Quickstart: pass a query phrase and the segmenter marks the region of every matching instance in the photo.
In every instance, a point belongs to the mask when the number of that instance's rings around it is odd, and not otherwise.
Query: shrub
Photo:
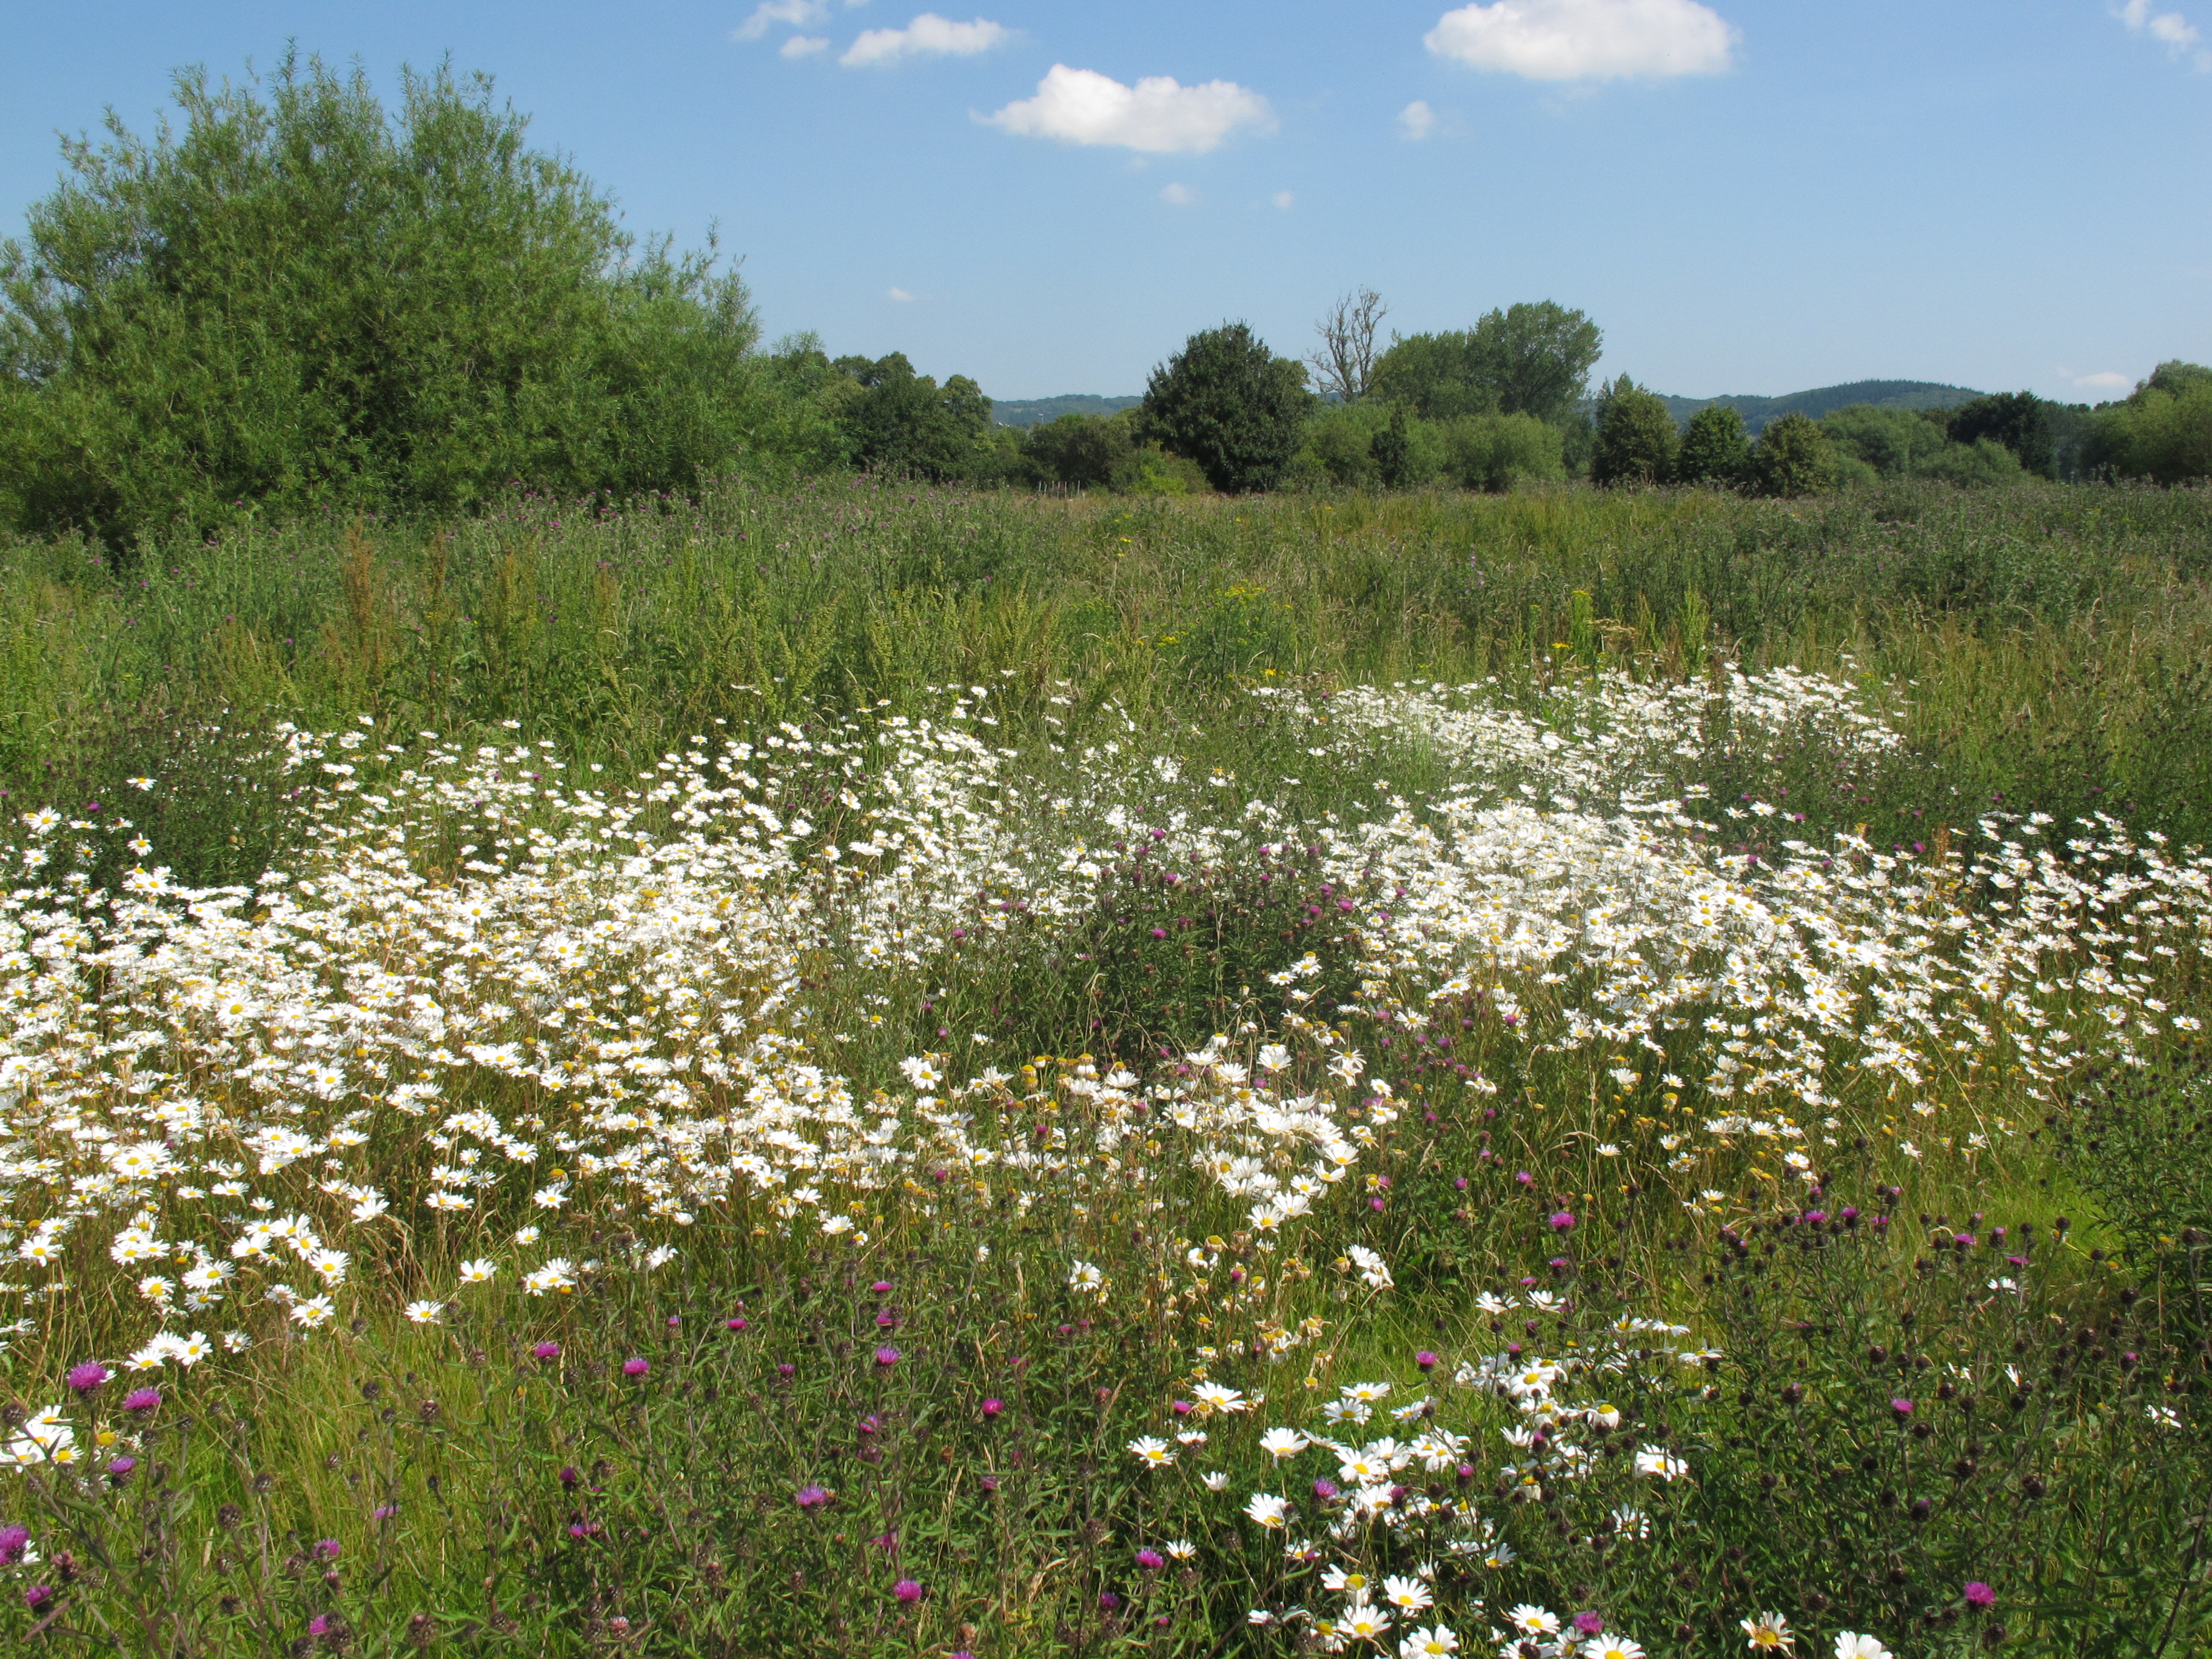
[[[2124,402],[2099,410],[2092,416],[2081,453],[2083,469],[2126,477],[2140,477],[2170,485],[2212,477],[2212,370],[2176,362],[2164,364]]]
[[[1625,375],[1600,398],[1596,417],[1596,441],[1592,459],[1592,480],[1601,485],[1666,483],[1673,474],[1678,435],[1675,422],[1662,399],[1637,386]]]
[[[1771,422],[1763,431],[1752,455],[1751,477],[1759,493],[1772,496],[1794,497],[1834,489],[1840,479],[1836,450],[1814,421],[1794,410]]]
[[[990,404],[975,381],[959,374],[951,377],[941,389],[933,377],[916,374],[903,353],[893,353],[874,363],[860,358],[841,359],[836,366],[850,376],[859,389],[837,405],[836,418],[850,460],[864,467],[943,481],[970,476],[991,448]]]
[[[1731,406],[1714,404],[1697,412],[1682,434],[1675,461],[1676,480],[1686,484],[1735,485],[1744,481],[1750,454],[1750,440],[1739,411]]]
[[[1137,452],[1137,422],[1127,410],[1111,417],[1071,413],[1031,428],[1021,443],[1023,458],[1041,480],[1091,488],[1107,488]]]
[[[1467,416],[1449,423],[1445,431],[1445,470],[1464,488],[1501,494],[1522,483],[1557,482],[1566,477],[1563,436],[1559,429],[1526,414]]]
[[[1985,439],[1994,440],[2010,451],[2025,470],[2051,478],[2057,476],[2056,447],[2049,406],[2030,392],[1980,397],[1951,410],[1947,420],[1947,434],[1954,443],[1972,445]]]
[[[1215,489],[1233,494],[1272,488],[1279,481],[1297,450],[1304,421],[1312,401],[1303,363],[1277,356],[1241,321],[1193,335],[1181,352],[1151,376],[1143,408],[1166,447],[1197,464]]]

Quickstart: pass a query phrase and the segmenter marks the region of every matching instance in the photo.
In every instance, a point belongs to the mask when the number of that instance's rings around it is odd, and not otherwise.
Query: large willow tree
[[[109,116],[106,141],[65,143],[64,177],[0,262],[0,507],[33,530],[76,526],[118,542],[152,531],[209,528],[244,507],[448,509],[519,483],[562,491],[679,489],[737,460],[764,438],[752,311],[735,272],[716,274],[712,257],[632,244],[608,199],[562,159],[526,144],[525,118],[494,102],[489,81],[407,74],[398,108],[388,112],[358,72],[344,77],[289,56],[270,75],[234,87],[186,71],[174,82],[181,122],[143,140]]]

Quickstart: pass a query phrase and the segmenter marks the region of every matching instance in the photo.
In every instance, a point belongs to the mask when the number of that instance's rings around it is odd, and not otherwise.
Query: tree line
[[[1753,442],[1731,410],[1708,408],[1679,432],[1662,403],[1625,379],[1589,393],[1603,337],[1589,316],[1547,301],[1492,310],[1467,330],[1382,337],[1387,307],[1371,289],[1346,295],[1322,321],[1309,358],[1279,356],[1241,322],[1198,332],[1152,374],[1142,405],[1110,417],[1067,416],[1024,433],[992,424],[989,402],[971,378],[921,375],[904,356],[835,357],[809,335],[764,347],[746,286],[716,255],[630,236],[610,199],[564,159],[529,144],[526,122],[480,77],[407,74],[390,109],[364,79],[288,55],[266,76],[215,86],[196,70],[175,77],[179,122],[143,139],[109,117],[104,139],[65,142],[64,178],[0,254],[0,529],[82,532],[119,545],[147,533],[205,532],[252,513],[454,512],[519,488],[619,498],[687,490],[733,471],[770,479],[854,466],[938,481],[1161,491],[1451,485],[1488,490],[1585,476],[1601,484],[1695,483],[1792,494],[1872,477],[2137,476],[2176,483],[2212,473],[2212,370],[2170,362],[2124,402],[2091,412],[2014,394],[1929,415],[1867,408],[1776,421]]]

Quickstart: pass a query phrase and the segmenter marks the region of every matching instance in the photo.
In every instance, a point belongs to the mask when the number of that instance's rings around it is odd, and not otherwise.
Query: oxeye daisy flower
[[[1747,1638],[1747,1646],[1757,1652],[1794,1652],[1796,1638],[1789,1629],[1786,1619],[1781,1613],[1763,1612],[1757,1615],[1740,1620],[1740,1627]]]
[[[1523,1603],[1516,1606],[1506,1615],[1509,1627],[1524,1637],[1548,1638],[1559,1635],[1562,1624],[1556,1614],[1539,1606]]]
[[[1891,1652],[1875,1636],[1844,1631],[1836,1637],[1834,1649],[1835,1659],[1894,1659]]]
[[[1292,1429],[1278,1427],[1269,1429],[1261,1437],[1259,1443],[1261,1449],[1278,1460],[1285,1459],[1304,1451],[1311,1443],[1302,1434]]]
[[[1447,1626],[1439,1623],[1430,1627],[1413,1629],[1401,1640],[1399,1650],[1401,1659],[1441,1659],[1459,1650],[1460,1644],[1456,1634]]]
[[[1353,1603],[1346,1608],[1337,1622],[1337,1629],[1345,1637],[1354,1640],[1377,1641],[1390,1629],[1391,1620],[1387,1613],[1363,1603]]]
[[[1259,1492],[1249,1499],[1243,1512],[1255,1522],[1268,1528],[1279,1528],[1285,1526],[1291,1506],[1288,1500],[1279,1496]]]
[[[1142,1463],[1149,1468],[1157,1468],[1166,1467],[1176,1461],[1176,1454],[1164,1441],[1153,1437],[1140,1437],[1128,1443],[1127,1449]]]
[[[1403,1613],[1414,1613],[1425,1610],[1431,1605],[1433,1598],[1427,1586],[1416,1578],[1394,1576],[1386,1577],[1383,1585],[1383,1600]]]
[[[1645,1659],[1646,1650],[1631,1638],[1617,1635],[1601,1635],[1587,1641],[1581,1649],[1582,1659]]]

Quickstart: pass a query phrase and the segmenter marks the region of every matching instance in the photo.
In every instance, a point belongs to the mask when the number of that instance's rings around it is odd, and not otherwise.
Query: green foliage
[[[1520,304],[1486,313],[1471,331],[1419,335],[1397,340],[1376,363],[1370,394],[1404,403],[1425,419],[1450,419],[1471,414],[1524,413],[1554,425],[1565,422],[1585,392],[1590,371],[1601,354],[1602,333],[1584,313],[1547,301]]]
[[[2099,1071],[2086,1076],[2072,1097],[2045,1115],[2045,1121],[2063,1165],[2077,1184],[2099,1204],[2134,1267],[2163,1282],[2169,1296],[2197,1329],[2212,1334],[2212,1067],[2202,1052],[2141,1070]]]
[[[2057,452],[2048,404],[2030,392],[1980,397],[1948,412],[1947,434],[1954,443],[1971,445],[1991,438],[2012,452],[2025,470],[2050,478],[2057,477]]]
[[[1745,481],[1752,447],[1741,416],[1733,407],[1712,404],[1693,416],[1681,436],[1675,460],[1675,477],[1681,483],[1735,486]]]
[[[857,357],[839,359],[833,367],[850,379],[856,389],[836,404],[836,418],[850,461],[864,468],[939,481],[971,477],[994,451],[989,403],[975,381],[963,375],[952,375],[941,389],[933,377],[916,374],[903,353],[893,353],[876,362]]]
[[[1411,488],[1435,479],[1443,462],[1443,434],[1438,424],[1407,414],[1403,406],[1370,398],[1356,404],[1334,404],[1318,410],[1305,428],[1302,447],[1290,477],[1310,488]],[[1386,463],[1395,469],[1396,484],[1385,483]]]
[[[489,82],[408,75],[399,109],[388,114],[359,73],[345,79],[289,57],[259,87],[213,88],[196,72],[175,81],[184,131],[142,140],[110,118],[108,143],[70,143],[64,183],[30,210],[27,245],[9,247],[0,283],[0,365],[9,385],[0,440],[0,493],[33,529],[76,526],[118,543],[173,526],[201,532],[250,508],[286,514],[349,507],[441,509],[481,499],[514,481],[562,492],[690,489],[774,439],[774,420],[759,406],[753,313],[735,273],[714,275],[710,257],[633,247],[608,201],[563,161],[526,146],[524,118],[494,104]]]
[[[1109,416],[1070,413],[1030,428],[1022,445],[1022,455],[1040,480],[1091,488],[1107,488],[1132,464],[1139,447],[1137,418],[1133,411]]]
[[[1297,453],[1312,396],[1305,388],[1305,367],[1293,359],[1279,358],[1240,321],[1193,335],[1182,350],[1151,376],[1144,407],[1146,419],[1169,450],[1197,464],[1214,489],[1227,494],[1273,489]]]
[[[1559,482],[1567,476],[1562,430],[1527,414],[1465,416],[1444,427],[1445,471],[1465,489],[1502,494],[1520,484]]]
[[[2084,470],[2118,477],[2146,478],[2167,486],[2212,477],[2212,369],[2178,362],[2163,364],[2125,402],[2101,408],[2091,416],[2081,456]]]
[[[1759,493],[1771,496],[1796,497],[1834,489],[1839,471],[1836,451],[1816,422],[1792,411],[1767,424],[1752,455],[1751,477]]]
[[[1626,374],[1601,394],[1597,405],[1595,441],[1590,476],[1600,485],[1664,483],[1671,479],[1679,439],[1675,423],[1662,399],[1635,386]]]
[[[1820,419],[1820,427],[1835,446],[1847,477],[1853,465],[1863,465],[1871,477],[1929,477],[1963,487],[1984,487],[2019,483],[2024,475],[2023,464],[2013,450],[1996,436],[1985,435],[1961,442],[1948,436],[1942,411],[1917,411],[1858,404],[1832,412]],[[2040,405],[2024,418],[2040,422],[2047,434],[2049,406]]]
[[[1948,441],[1942,421],[1912,410],[1864,404],[1850,405],[1821,416],[1820,425],[1841,453],[1863,461],[1882,477],[1917,477]]]

